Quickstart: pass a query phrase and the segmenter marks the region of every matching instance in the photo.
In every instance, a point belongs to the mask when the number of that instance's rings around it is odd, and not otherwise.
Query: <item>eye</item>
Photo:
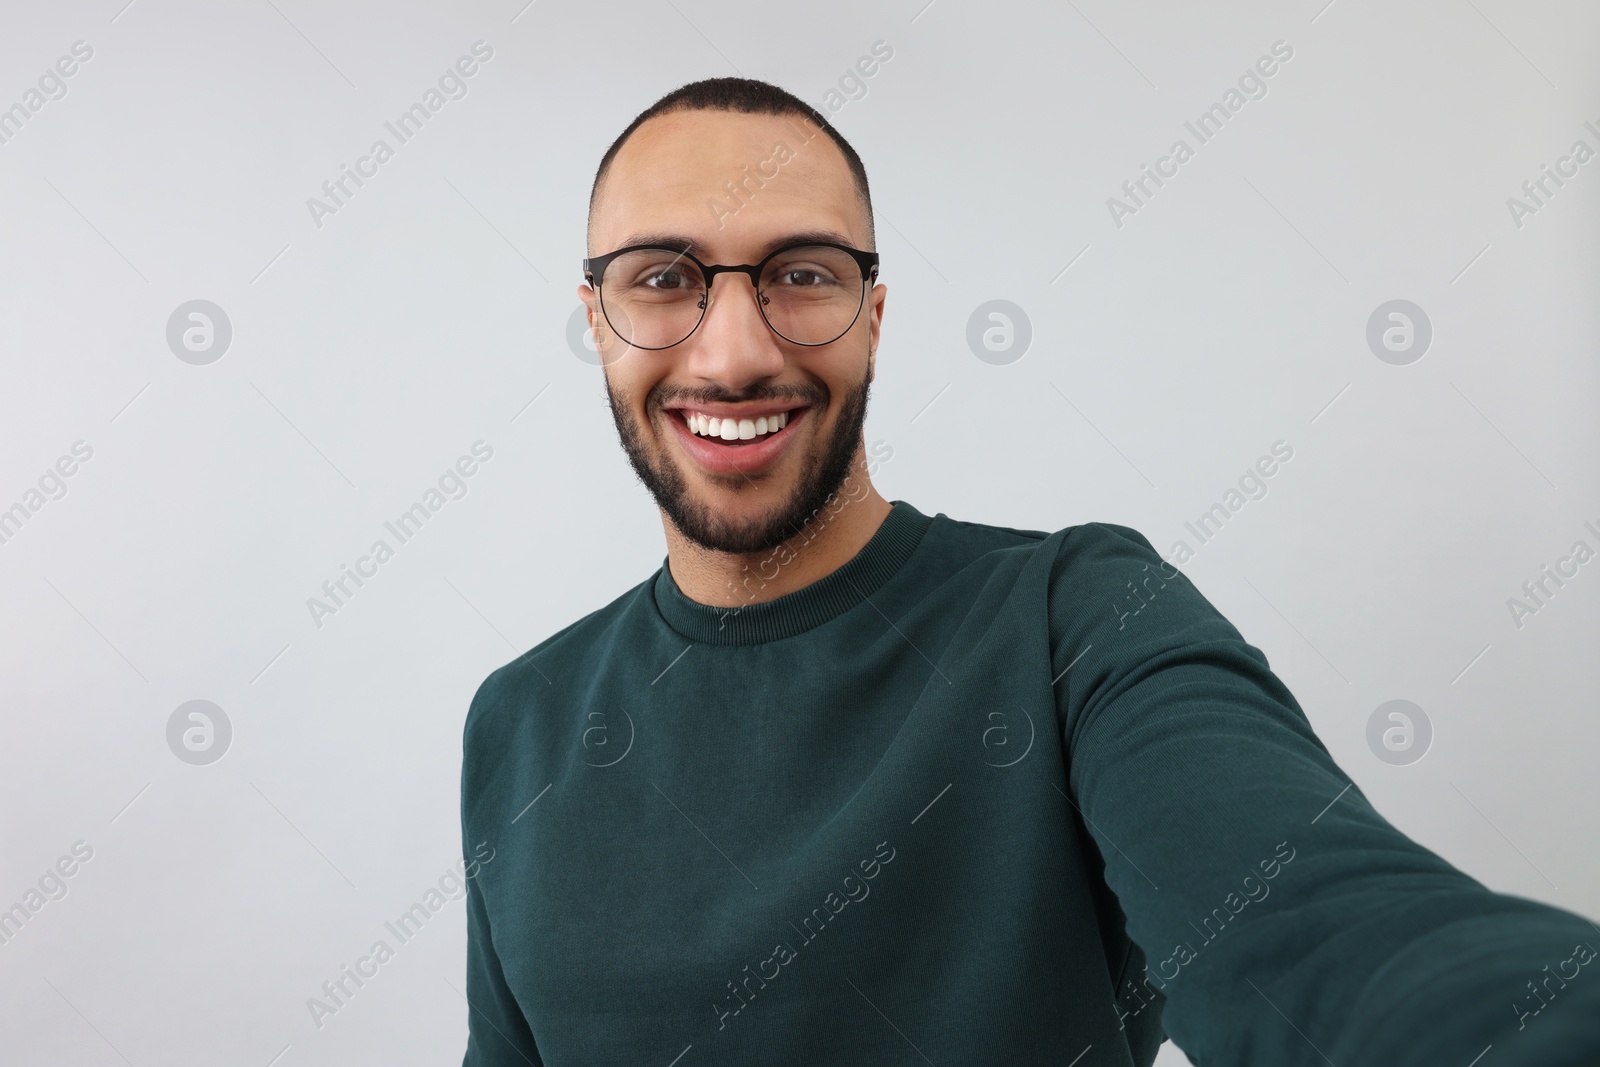
[[[689,283],[684,271],[672,268],[645,275],[638,283],[648,287],[666,291],[677,290],[687,287]]]
[[[824,290],[833,291],[848,287],[851,283],[845,279],[860,277],[858,264],[846,253],[830,246],[809,245],[786,250],[770,262],[764,272],[765,283],[769,288],[789,291],[791,295],[800,296],[802,290],[810,291],[803,295],[821,296]]]
[[[704,288],[700,273],[695,264],[681,253],[664,249],[648,248],[622,253],[608,265],[601,280],[602,287],[609,285],[614,293],[626,291],[645,296],[681,296]]]
[[[789,264],[781,267],[772,277],[772,282],[775,287],[786,288],[818,288],[838,286],[839,273],[822,264]]]

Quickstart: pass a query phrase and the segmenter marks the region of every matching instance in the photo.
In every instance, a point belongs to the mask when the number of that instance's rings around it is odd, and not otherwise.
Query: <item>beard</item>
[[[870,387],[870,370],[844,395],[834,430],[805,453],[799,482],[789,500],[756,516],[731,517],[694,499],[678,466],[662,448],[650,449],[625,400],[617,395],[606,378],[607,397],[621,443],[635,473],[682,535],[708,550],[735,554],[766,553],[802,531],[811,516],[826,504],[848,476],[862,437]],[[819,385],[813,389],[763,390],[745,396],[697,395],[691,399],[707,403],[732,403],[759,400],[799,401],[809,406],[806,418],[819,418],[829,394]],[[754,488],[772,475],[765,471],[755,475],[736,473],[717,479],[734,488]],[[659,395],[646,400],[646,418],[678,416],[663,412]]]

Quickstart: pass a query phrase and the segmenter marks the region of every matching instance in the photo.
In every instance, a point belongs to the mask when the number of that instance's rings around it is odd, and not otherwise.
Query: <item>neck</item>
[[[873,488],[865,473],[864,457],[858,454],[856,467],[830,501],[793,536],[774,548],[755,553],[729,553],[708,549],[686,538],[662,511],[671,577],[683,594],[697,602],[716,607],[738,607],[770,601],[818,581],[853,559],[874,535],[893,506]]]

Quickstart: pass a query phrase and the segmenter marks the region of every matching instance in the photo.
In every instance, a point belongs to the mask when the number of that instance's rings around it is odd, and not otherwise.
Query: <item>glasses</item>
[[[776,249],[756,265],[706,265],[684,250],[652,246],[632,246],[582,261],[584,276],[596,289],[604,320],[618,337],[632,347],[647,350],[667,349],[687,339],[700,324],[708,307],[711,285],[718,273],[743,273],[752,280],[760,313],[769,327],[783,339],[804,346],[826,345],[842,337],[856,322],[870,284],[878,274],[879,254],[834,244],[810,242]]]

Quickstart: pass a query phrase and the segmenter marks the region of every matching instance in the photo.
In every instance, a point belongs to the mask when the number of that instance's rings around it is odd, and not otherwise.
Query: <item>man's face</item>
[[[874,286],[849,332],[826,346],[803,346],[786,341],[765,325],[747,274],[717,274],[703,319],[687,341],[656,351],[629,348],[604,325],[594,290],[583,284],[578,290],[600,332],[607,393],[622,444],[635,471],[682,535],[708,548],[731,553],[765,552],[794,534],[842,483],[862,449],[862,430],[886,288]],[[870,250],[867,221],[844,156],[825,134],[798,119],[715,111],[689,111],[658,116],[641,125],[618,152],[596,198],[589,250],[594,255],[672,235],[693,243],[689,251],[706,264],[755,264],[792,234],[831,231],[839,243]],[[768,419],[769,428],[780,413],[787,422],[778,431],[733,441],[690,430],[697,417]],[[740,189],[743,205],[728,194],[728,182]]]

